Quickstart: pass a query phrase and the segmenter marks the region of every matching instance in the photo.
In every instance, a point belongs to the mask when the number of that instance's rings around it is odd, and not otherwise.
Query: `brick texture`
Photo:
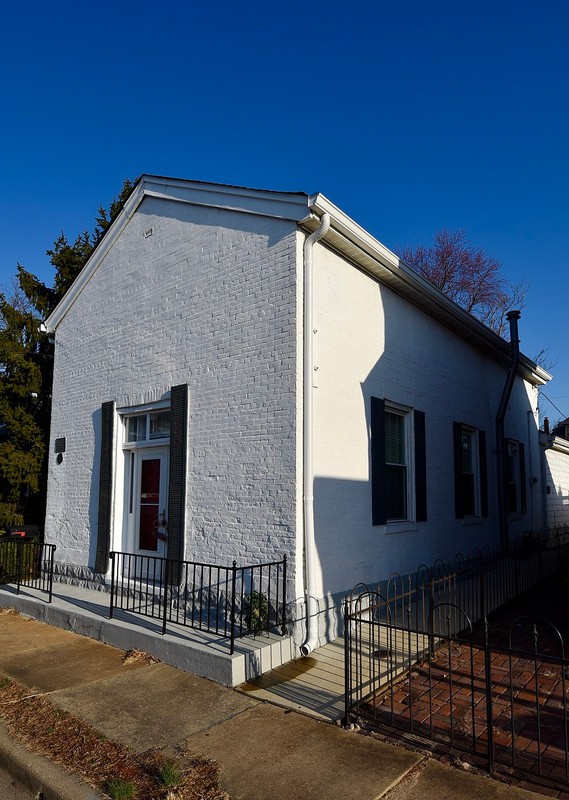
[[[58,327],[46,539],[58,542],[57,560],[80,565],[94,563],[100,444],[100,408],[103,401],[115,400],[118,408],[161,399],[173,384],[189,384],[189,417],[186,558],[224,563],[258,562],[288,554],[294,568],[296,456],[296,284],[295,280],[296,228],[291,222],[146,198]],[[62,465],[56,464],[52,440],[66,435],[67,448]],[[113,547],[121,547],[117,537],[121,524],[115,512]],[[150,227],[154,234],[145,238],[144,231]]]

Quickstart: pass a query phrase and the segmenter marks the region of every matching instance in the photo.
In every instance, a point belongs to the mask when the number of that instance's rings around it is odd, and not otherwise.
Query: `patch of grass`
[[[182,775],[181,771],[175,762],[167,761],[161,767],[158,772],[157,777],[158,782],[163,786],[169,789],[171,789],[179,785],[182,781]]]
[[[184,800],[229,800],[228,795],[219,787],[217,765],[210,760],[192,757],[190,753],[183,754],[184,766],[180,767],[173,759],[155,751],[138,754],[126,747],[108,739],[104,735],[73,715],[58,708],[40,694],[30,694],[30,690],[0,674],[0,718],[13,736],[36,752],[40,752],[57,764],[75,773],[114,800]]]
[[[136,796],[136,787],[131,781],[127,781],[121,778],[108,780],[104,787],[104,791],[114,800],[135,800]]]

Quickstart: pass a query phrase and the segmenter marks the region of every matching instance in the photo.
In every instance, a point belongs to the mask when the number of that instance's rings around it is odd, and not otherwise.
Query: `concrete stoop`
[[[235,641],[235,653],[230,655],[228,638],[170,623],[167,634],[161,635],[161,621],[117,610],[113,619],[109,619],[109,596],[106,592],[93,591],[67,584],[55,583],[52,604],[48,603],[40,592],[22,587],[19,595],[12,585],[0,587],[0,607],[12,607],[21,613],[52,625],[122,649],[143,651],[163,662],[196,675],[208,678],[228,687],[237,686],[291,661],[294,656],[293,637],[273,634],[239,639]]]

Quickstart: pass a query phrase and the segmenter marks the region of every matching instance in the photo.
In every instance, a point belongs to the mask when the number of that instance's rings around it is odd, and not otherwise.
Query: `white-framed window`
[[[454,422],[454,462],[455,484],[455,515],[457,519],[488,517],[487,469],[486,464],[486,436],[484,431],[462,423]]]
[[[463,426],[461,432],[462,472],[463,513],[465,517],[469,516],[480,517],[480,498],[479,465],[478,437],[476,431]]]
[[[409,479],[413,474],[413,456],[411,415],[409,411],[394,407],[386,404],[384,421],[385,427],[385,453],[387,521],[407,521],[413,516],[410,512],[413,507],[413,482]]]
[[[372,525],[393,524],[396,529],[398,523],[427,521],[427,470],[425,413],[382,398],[370,397],[370,464],[372,515]]]
[[[525,450],[523,442],[509,439],[507,442],[506,471],[507,479],[506,483],[507,507],[509,514],[525,514],[527,511],[527,505],[525,479]]]
[[[167,408],[150,412],[127,414],[123,414],[124,430],[124,446],[131,447],[150,445],[168,442],[170,437],[170,410]]]

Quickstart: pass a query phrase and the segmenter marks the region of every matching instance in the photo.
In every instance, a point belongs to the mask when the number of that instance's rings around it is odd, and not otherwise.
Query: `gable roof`
[[[235,211],[292,221],[308,232],[317,230],[323,213],[329,213],[331,222],[329,230],[320,242],[332,248],[360,268],[373,275],[396,292],[437,320],[485,354],[507,365],[510,358],[509,344],[446,296],[402,261],[398,257],[320,193],[309,195],[302,192],[280,192],[143,174],[138,180],[132,193],[119,214],[64,297],[46,321],[44,327],[47,332],[53,332],[67,313],[146,196],[187,204]],[[521,354],[520,369],[522,376],[535,385],[542,385],[552,378],[547,372],[525,356]]]

